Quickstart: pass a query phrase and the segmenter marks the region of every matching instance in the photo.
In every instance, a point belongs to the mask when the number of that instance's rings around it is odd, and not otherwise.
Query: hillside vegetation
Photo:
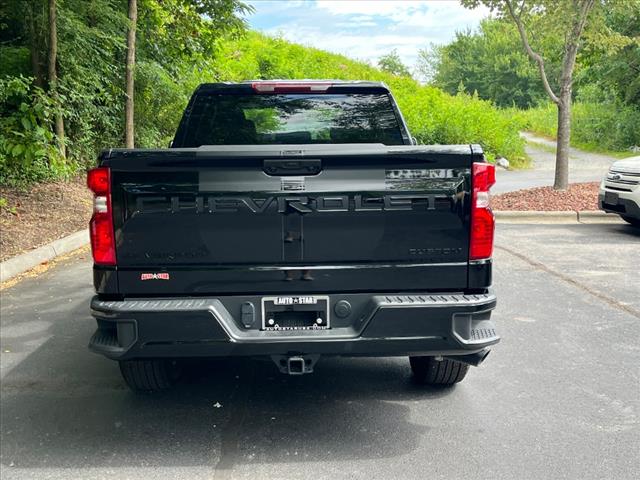
[[[519,120],[495,107],[491,102],[463,92],[453,96],[436,87],[421,85],[412,78],[392,75],[364,63],[316,49],[290,43],[280,38],[271,38],[253,31],[247,31],[242,35],[217,41],[215,52],[210,58],[199,57],[197,63],[181,56],[162,62],[142,56],[136,67],[136,88],[135,119],[137,147],[167,147],[190,95],[199,82],[238,81],[250,79],[343,79],[384,81],[394,93],[412,133],[421,144],[480,143],[490,159],[504,155],[516,166],[526,165],[523,142],[518,135]],[[3,184],[16,185],[68,177],[92,164],[101,148],[123,146],[123,109],[124,101],[122,67],[101,49],[99,61],[112,61],[113,65],[99,65],[105,76],[75,79],[63,90],[66,133],[67,159],[62,159],[56,153],[52,124],[55,106],[45,90],[36,86],[29,74],[29,53],[26,47],[0,47],[0,57],[8,67],[0,73],[0,180]],[[64,87],[65,70],[79,72],[91,68],[90,64],[76,65],[77,60],[62,56],[62,82]],[[114,56],[121,55],[122,45],[113,42]]]

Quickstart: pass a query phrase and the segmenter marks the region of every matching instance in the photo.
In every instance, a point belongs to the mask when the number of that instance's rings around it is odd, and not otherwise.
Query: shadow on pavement
[[[290,377],[280,374],[269,361],[230,359],[196,361],[189,364],[184,380],[171,391],[163,394],[142,396],[133,394],[124,386],[115,363],[88,352],[85,346],[93,328],[84,303],[72,311],[61,309],[54,314],[48,332],[50,338],[13,368],[2,381],[2,464],[19,468],[173,466],[217,465],[217,469],[230,469],[235,465],[253,461],[265,463],[380,458],[403,455],[415,449],[428,427],[411,423],[409,407],[400,402],[433,400],[452,393],[455,389],[431,390],[411,383],[407,359],[321,359],[313,375]],[[33,336],[28,330],[12,333],[11,343],[19,348],[21,341],[30,342]],[[73,320],[62,321],[71,314]]]
[[[640,227],[635,226],[628,224],[617,224],[614,226],[618,228],[612,228],[612,230],[616,231],[628,236],[633,237],[640,239]]]

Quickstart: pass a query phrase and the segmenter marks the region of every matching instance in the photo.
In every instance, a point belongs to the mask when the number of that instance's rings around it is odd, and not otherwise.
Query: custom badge
[[[143,273],[139,276],[141,281],[152,280],[170,280],[170,274],[165,272],[161,273]]]

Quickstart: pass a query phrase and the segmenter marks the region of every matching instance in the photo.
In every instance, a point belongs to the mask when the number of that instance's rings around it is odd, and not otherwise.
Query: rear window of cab
[[[264,95],[250,94],[201,94],[194,99],[181,143],[182,147],[196,147],[207,145],[311,144],[334,143],[382,143],[388,145],[403,145],[401,126],[390,98],[388,94],[326,93],[289,93]]]

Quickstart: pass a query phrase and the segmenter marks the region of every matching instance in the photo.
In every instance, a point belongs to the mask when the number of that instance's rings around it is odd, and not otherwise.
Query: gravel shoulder
[[[598,198],[599,182],[584,183],[571,184],[566,191],[557,191],[550,187],[538,187],[509,192],[494,196],[491,201],[493,210],[498,211],[598,211]]]
[[[92,194],[87,190],[84,175],[67,182],[56,182],[36,184],[26,190],[0,186],[0,197],[7,202],[0,210],[0,261],[39,247],[78,231],[87,228],[92,208]]]

